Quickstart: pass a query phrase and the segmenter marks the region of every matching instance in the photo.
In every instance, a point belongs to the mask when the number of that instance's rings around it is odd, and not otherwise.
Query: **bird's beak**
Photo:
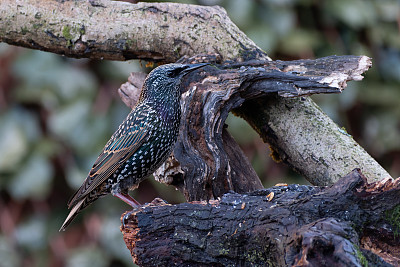
[[[186,64],[187,68],[185,68],[182,72],[184,75],[197,69],[207,65],[210,65],[210,63],[199,63],[195,64]]]

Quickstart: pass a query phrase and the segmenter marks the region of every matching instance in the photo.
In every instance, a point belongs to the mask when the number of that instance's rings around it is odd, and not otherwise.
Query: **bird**
[[[145,79],[138,102],[108,141],[92,167],[82,185],[74,194],[68,202],[69,213],[59,231],[63,231],[81,211],[100,197],[111,194],[133,207],[141,206],[138,202],[128,194],[128,191],[136,189],[141,181],[156,170],[168,157],[171,153],[178,136],[181,117],[180,100],[181,92],[180,87],[182,79],[185,75],[208,64],[209,63],[185,64],[163,64],[152,70]]]

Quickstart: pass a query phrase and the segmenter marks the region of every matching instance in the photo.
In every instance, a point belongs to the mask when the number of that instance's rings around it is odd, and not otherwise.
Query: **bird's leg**
[[[142,205],[138,202],[128,194],[126,193],[122,193],[122,192],[120,193],[116,193],[112,194],[116,197],[117,197],[126,203],[134,208],[140,207]]]

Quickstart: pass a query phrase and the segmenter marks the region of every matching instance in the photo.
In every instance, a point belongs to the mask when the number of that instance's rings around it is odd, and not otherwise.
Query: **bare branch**
[[[142,3],[133,4],[122,2],[101,0],[61,1],[39,0],[21,0],[16,3],[14,0],[2,0],[0,7],[0,41],[15,45],[47,51],[72,57],[117,60],[144,59],[153,61],[174,62],[184,55],[192,56],[199,53],[218,54],[222,60],[243,60],[247,58],[269,58],[251,40],[246,37],[229,18],[224,9],[216,6],[210,7],[170,3]]]

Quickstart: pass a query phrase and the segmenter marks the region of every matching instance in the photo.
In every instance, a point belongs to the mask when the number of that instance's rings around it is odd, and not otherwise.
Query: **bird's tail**
[[[85,202],[86,198],[83,198],[73,206],[69,214],[61,227],[59,231],[65,231],[66,228],[78,214],[81,210],[85,208],[89,203]]]

